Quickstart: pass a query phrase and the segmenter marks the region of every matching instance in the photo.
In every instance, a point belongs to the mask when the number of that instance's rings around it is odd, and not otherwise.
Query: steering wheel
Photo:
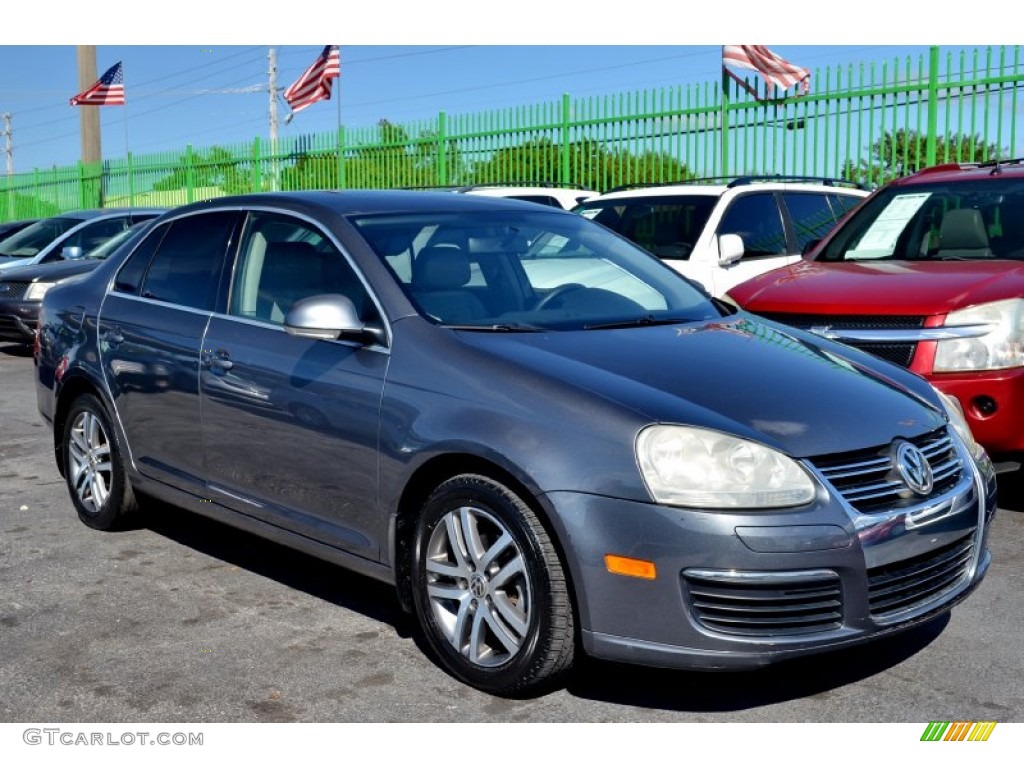
[[[576,291],[584,289],[587,286],[577,283],[566,283],[555,288],[543,297],[533,306],[532,310],[540,310],[548,308],[553,302],[567,294]]]

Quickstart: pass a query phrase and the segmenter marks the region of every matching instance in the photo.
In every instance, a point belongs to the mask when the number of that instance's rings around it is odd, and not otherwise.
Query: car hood
[[[90,272],[100,265],[103,261],[92,259],[83,259],[82,260],[51,262],[43,264],[37,264],[4,268],[0,272],[4,280],[17,281],[43,280],[50,282],[85,273]]]
[[[461,332],[465,341],[493,355],[586,392],[578,406],[584,411],[586,396],[595,396],[630,408],[645,421],[695,425],[752,438],[795,456],[806,457],[888,444],[896,436],[917,437],[946,423],[943,414],[923,401],[931,395],[927,384],[917,376],[859,352],[804,333],[760,322],[755,318],[741,315],[719,321],[670,326],[573,332],[505,334]]]
[[[12,257],[0,256],[0,273],[6,274],[10,270],[19,266],[24,265],[31,261],[31,257]]]
[[[730,290],[730,296],[746,309],[753,312],[786,312],[804,314],[853,314],[942,315],[962,307],[1021,295],[1024,284],[1024,264],[1017,261],[933,261],[825,262],[805,261],[761,275]]]

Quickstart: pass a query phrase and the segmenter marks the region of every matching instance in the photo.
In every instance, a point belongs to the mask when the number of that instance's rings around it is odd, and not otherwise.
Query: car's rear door
[[[132,460],[141,474],[200,495],[205,486],[201,437],[201,416],[199,396],[199,363],[203,334],[219,299],[226,254],[234,241],[239,214],[233,210],[189,215],[158,225],[137,247],[119,271],[101,309],[98,321],[98,338],[102,368],[120,420],[127,436]]]

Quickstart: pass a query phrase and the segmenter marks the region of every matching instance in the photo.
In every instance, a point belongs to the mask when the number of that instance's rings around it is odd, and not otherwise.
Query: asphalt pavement
[[[390,587],[166,504],[148,504],[142,527],[119,533],[96,532],[79,523],[53,459],[52,438],[36,410],[32,359],[27,350],[0,342],[0,719],[6,722],[678,722],[895,722],[1024,721],[1024,488],[1001,487],[1001,508],[990,533],[994,562],[984,584],[948,618],[881,642],[745,673],[699,673],[657,670],[584,659],[563,688],[536,699],[512,700],[489,696],[459,683],[433,663],[413,620],[402,612]]]

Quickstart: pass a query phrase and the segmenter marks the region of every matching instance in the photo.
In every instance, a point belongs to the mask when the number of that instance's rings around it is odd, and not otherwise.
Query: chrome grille
[[[779,313],[758,313],[764,318],[805,330],[815,327],[828,327],[841,330],[866,329],[883,329],[902,330],[920,328],[924,327],[925,316],[855,315],[822,315]]]
[[[895,613],[921,605],[956,587],[965,576],[973,553],[973,534],[941,548],[916,557],[868,570],[868,588],[870,612],[873,618],[885,618]]]
[[[858,511],[868,512],[920,503],[923,499],[908,488],[896,469],[895,452],[891,444],[866,451],[815,458],[812,462],[838,493]],[[933,487],[927,498],[940,495],[953,488],[963,476],[962,463],[947,430],[942,429],[910,441],[922,451],[930,464],[933,478]]]
[[[772,579],[766,582],[737,580],[733,574],[724,574],[720,577],[685,572],[684,579],[692,614],[700,625],[715,632],[750,637],[771,637],[806,634],[837,629],[842,623],[842,595],[839,577],[833,573],[824,576],[810,573],[802,577],[801,573],[786,574],[787,580]]]
[[[19,300],[24,298],[30,283],[26,282],[5,281],[0,283],[0,300],[6,299],[9,300]]]
[[[855,330],[908,330],[924,328],[925,316],[873,315],[820,315],[777,313],[763,313],[762,317],[808,331],[817,328],[827,328],[834,331]],[[910,367],[917,348],[917,342],[897,341],[867,341],[841,340],[846,344],[903,367]]]

